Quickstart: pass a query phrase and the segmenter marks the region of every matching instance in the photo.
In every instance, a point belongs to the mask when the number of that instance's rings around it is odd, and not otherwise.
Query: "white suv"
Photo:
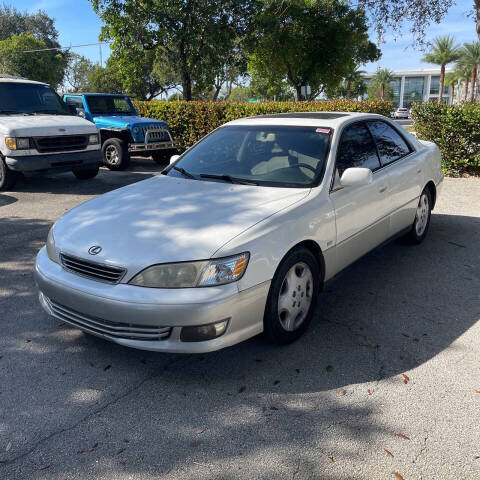
[[[94,124],[75,115],[71,110],[47,84],[0,74],[0,190],[12,189],[20,172],[39,173],[72,171],[78,179],[89,179],[96,176],[102,159],[101,154],[98,129]]]

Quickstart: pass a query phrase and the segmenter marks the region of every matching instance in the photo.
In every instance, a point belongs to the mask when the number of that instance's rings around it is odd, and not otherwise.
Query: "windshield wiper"
[[[258,183],[257,182],[241,178],[232,176],[227,174],[223,174],[219,175],[215,174],[200,174],[201,179],[202,178],[206,178],[222,180],[232,183],[247,185],[258,185]]]
[[[174,166],[171,168],[179,172],[185,176],[186,177],[192,179],[196,179],[196,177],[184,169],[185,168],[180,167]]]

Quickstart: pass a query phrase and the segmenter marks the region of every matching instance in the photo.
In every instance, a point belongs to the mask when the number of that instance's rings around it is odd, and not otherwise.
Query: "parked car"
[[[214,131],[170,164],[161,174],[98,197],[68,212],[50,230],[47,243],[37,256],[35,272],[43,308],[49,314],[84,331],[130,347],[167,352],[207,352],[231,345],[263,332],[270,341],[281,344],[296,340],[308,327],[324,283],[376,246],[401,235],[416,245],[426,238],[433,209],[443,180],[439,149],[432,143],[420,141],[381,115],[350,113],[315,113],[310,112],[261,116],[232,121]]]
[[[145,118],[139,116],[130,99],[127,95],[88,93],[64,94],[64,101],[76,108],[79,115],[95,123],[100,130],[104,165],[113,170],[122,170],[128,167],[130,160],[130,153],[139,156],[151,156],[155,162],[161,164],[168,163],[168,159],[177,151],[169,127],[166,122]]]
[[[78,179],[91,179],[97,175],[101,161],[101,154],[98,129],[90,122],[76,116],[54,91],[46,84],[6,75],[0,75],[0,191],[13,188],[20,173],[39,173],[72,171]]]
[[[393,113],[393,118],[396,119],[408,119],[410,115],[409,110],[406,108],[397,108]]]

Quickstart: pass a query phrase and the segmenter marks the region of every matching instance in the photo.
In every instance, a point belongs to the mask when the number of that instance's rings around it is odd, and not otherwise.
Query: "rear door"
[[[334,206],[336,219],[336,243],[337,271],[342,269],[384,241],[389,235],[389,222],[388,215],[391,209],[389,201],[389,178],[386,170],[382,169],[375,143],[366,123],[362,121],[351,124],[344,129],[338,145],[335,169],[335,178],[330,195]],[[373,173],[373,182],[368,185],[353,187],[343,187],[339,184],[339,180],[344,171],[351,167],[363,167],[370,168]]]
[[[384,120],[367,121],[368,127],[376,143],[383,169],[389,172],[391,212],[390,221],[390,235],[394,235],[404,229],[412,225],[415,216],[415,212],[423,184],[423,177],[422,166],[419,160],[417,152],[395,128]]]

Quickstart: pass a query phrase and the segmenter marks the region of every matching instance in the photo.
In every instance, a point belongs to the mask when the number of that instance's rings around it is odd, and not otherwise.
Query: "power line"
[[[111,43],[109,42],[97,42],[95,43],[84,44],[78,45],[72,45],[65,47],[57,47],[29,50],[24,51],[21,53],[30,53],[46,51],[50,51],[57,50],[59,51],[64,50],[68,50],[72,48],[84,47],[89,46],[95,46],[99,45],[101,49],[101,44],[105,44],[107,45]]]

